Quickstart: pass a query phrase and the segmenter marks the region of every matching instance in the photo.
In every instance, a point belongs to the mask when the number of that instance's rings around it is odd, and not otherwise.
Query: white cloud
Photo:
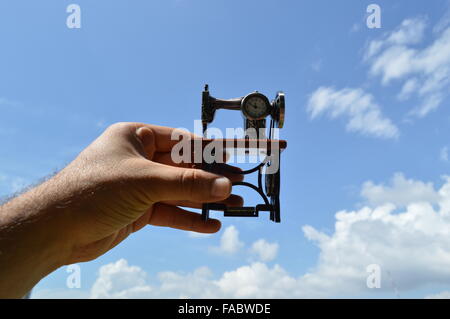
[[[398,99],[403,101],[409,99],[412,94],[418,89],[419,85],[418,80],[415,78],[411,78],[405,82],[402,88],[400,93],[398,95]]]
[[[275,259],[277,255],[279,246],[277,243],[270,243],[263,239],[260,239],[255,242],[251,245],[250,251],[258,257],[260,261],[267,262]]]
[[[220,240],[220,246],[218,247],[213,247],[213,251],[220,253],[231,254],[237,253],[244,245],[244,243],[240,241],[239,237],[239,233],[235,226],[231,225],[226,228],[223,233]]]
[[[425,20],[421,18],[415,19],[407,19],[403,21],[399,27],[392,31],[384,34],[380,39],[373,40],[369,42],[365,49],[364,60],[368,60],[378,53],[384,48],[388,46],[399,46],[411,44],[416,44],[420,42],[423,38],[424,33],[426,26]]]
[[[402,87],[396,97],[401,101],[406,101],[414,97],[418,98],[408,113],[408,116],[423,117],[435,110],[444,102],[450,91],[450,29],[449,24],[450,10],[433,28],[433,41],[423,44],[427,30],[427,19],[423,17],[406,19],[395,29],[368,43],[365,48],[363,59],[370,67],[369,74],[374,77],[379,78],[382,84],[386,86],[396,81]],[[326,87],[320,87],[311,95],[308,105],[308,111],[313,118],[325,113],[332,118],[344,116],[348,117],[347,130],[378,137],[389,138],[396,138],[399,134],[397,127],[387,118],[382,115],[380,106],[374,102],[373,96],[358,88],[338,90]],[[351,97],[356,106],[348,102]],[[340,99],[336,102],[334,98]]]
[[[299,288],[298,279],[291,277],[279,264],[271,268],[264,263],[256,262],[224,273],[218,279],[214,279],[212,272],[208,267],[201,267],[190,273],[186,273],[167,271],[158,274],[159,285],[151,288],[146,282],[137,281],[131,275],[131,281],[127,267],[119,267],[114,273],[114,279],[122,281],[121,286],[111,282],[108,286],[114,285],[116,289],[101,289],[101,294],[99,294],[98,288],[94,286],[91,291],[91,298],[117,298],[118,295],[122,298],[282,298],[307,296]],[[132,290],[128,288],[134,284],[148,289]],[[103,280],[105,274],[101,273],[96,283]],[[113,263],[102,267],[113,267],[117,263]],[[106,281],[110,282],[112,278],[106,275]],[[124,274],[121,279],[121,270]]]
[[[219,298],[219,293],[217,285],[214,281],[212,271],[207,267],[199,267],[191,273],[183,274],[183,273],[168,271],[162,272],[157,275],[160,285],[151,296],[157,298],[164,298],[168,297],[173,298]]]
[[[233,271],[225,272],[217,282],[220,293],[227,298],[292,298],[306,296],[299,290],[300,286],[298,279],[291,277],[281,266],[275,265],[272,269],[265,264],[257,262],[247,266],[243,266]]]
[[[399,130],[388,118],[384,117],[378,104],[375,103],[372,95],[359,88],[346,88],[339,90],[329,87],[320,87],[312,93],[308,101],[307,110],[313,120],[323,114],[327,114],[329,118],[334,119],[339,117],[343,117],[347,118],[346,130],[350,131],[381,138],[395,138],[399,136]]]
[[[414,18],[412,19],[407,19],[403,21],[399,27],[390,33],[388,33],[386,41],[391,44],[416,44],[423,40],[424,33],[426,26],[426,21],[422,18]]]
[[[91,298],[137,298],[146,296],[153,290],[146,282],[146,272],[137,266],[129,266],[127,261],[125,259],[121,259],[116,262],[108,264],[101,267],[99,271],[99,275],[91,290]]]
[[[417,48],[418,43],[422,42],[427,24],[424,18],[405,19],[398,28],[385,34],[379,39],[371,41],[366,47],[364,60],[370,64],[370,74],[381,78],[382,85],[387,85],[394,81],[403,82],[401,91],[398,95],[399,100],[406,100],[415,95],[422,101],[409,112],[418,117],[423,117],[440,106],[448,94],[450,87],[450,27],[441,20],[440,27],[435,28],[434,41],[423,48]]]
[[[373,207],[366,206],[360,209],[336,212],[334,230],[328,234],[308,225],[302,228],[307,239],[315,243],[320,250],[317,264],[303,275],[292,275],[280,265],[269,266],[261,262],[255,262],[215,276],[208,267],[201,267],[189,273],[166,271],[157,275],[159,283],[151,286],[146,281],[146,274],[140,267],[130,266],[123,260],[102,267],[99,277],[92,289],[92,297],[203,298],[281,298],[365,296],[382,292],[393,297],[400,293],[435,284],[450,284],[450,177],[446,176],[441,187],[437,189],[430,183],[408,179],[401,174],[395,174],[389,186],[364,183],[366,191],[365,195]],[[366,267],[374,263],[381,267],[381,289],[369,289],[366,285],[367,276]],[[228,233],[237,233],[236,228],[228,228],[233,230]]]
[[[330,282],[329,291],[341,294],[344,286],[349,292],[362,292],[367,291],[361,269],[370,264],[379,264],[385,277],[381,289],[388,292],[392,284],[389,280],[394,281],[399,290],[403,291],[434,283],[450,283],[450,177],[444,177],[444,184],[440,189],[436,189],[429,183],[405,179],[402,174],[396,174],[392,180],[392,186],[378,186],[365,183],[366,192],[362,194],[378,206],[373,208],[365,207],[355,211],[342,211],[337,213],[334,234],[328,235],[309,226],[304,227],[305,236],[316,243],[321,251],[318,265],[313,272],[302,277],[308,277],[315,282],[314,286],[325,288]],[[404,210],[396,212],[399,206],[405,206]],[[382,204],[386,202],[393,202],[399,205]],[[338,288],[339,281],[343,287]],[[314,288],[309,284],[309,289]],[[385,276],[389,272],[390,276]]]
[[[443,291],[439,293],[426,296],[425,299],[450,299],[450,291]]]
[[[390,203],[400,207],[404,207],[411,203],[427,202],[433,205],[439,201],[440,197],[439,193],[435,191],[432,183],[425,183],[421,181],[417,181],[410,179],[406,179],[402,173],[396,173],[391,180],[391,186],[377,185],[370,181],[364,183],[360,194],[372,205],[381,205]]]
[[[159,281],[159,285],[152,288],[143,279],[146,273],[140,273],[136,281],[135,269],[130,271],[130,268],[143,270],[135,266],[128,266],[126,261],[122,259],[117,262],[103,266],[102,269],[108,268],[108,272],[102,271],[91,291],[91,298],[220,298],[274,298],[307,297],[300,289],[299,279],[292,277],[280,266],[276,265],[271,268],[262,262],[257,262],[226,272],[219,279],[214,279],[211,270],[207,267],[201,267],[188,274],[169,271],[159,273],[157,277]],[[109,268],[114,268],[113,277],[109,275]],[[123,264],[120,268],[116,266],[119,262]],[[131,289],[135,284],[136,288]],[[119,283],[111,281],[117,280]],[[114,289],[109,288],[114,285]]]
[[[394,214],[395,206],[390,204],[377,207],[373,209],[366,207],[356,211],[341,211],[336,214],[336,221],[334,234],[328,236],[316,230],[317,236],[308,236],[321,248],[320,261],[314,272],[307,275],[312,282],[309,288],[319,288],[323,292],[328,290],[331,294],[352,293],[360,293],[368,290],[365,286],[366,274],[361,270],[370,264],[379,264],[383,273],[381,287],[381,291],[391,291],[391,283],[386,280],[388,270],[400,291],[404,291],[433,283],[450,283],[450,220],[448,211],[434,211],[432,206],[427,203],[409,204],[405,211]]]

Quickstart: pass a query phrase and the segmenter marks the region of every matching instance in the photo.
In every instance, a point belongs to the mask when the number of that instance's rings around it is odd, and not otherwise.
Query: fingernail
[[[211,195],[216,198],[224,198],[226,197],[230,194],[231,190],[231,183],[229,179],[225,177],[221,177],[214,180],[211,191]]]

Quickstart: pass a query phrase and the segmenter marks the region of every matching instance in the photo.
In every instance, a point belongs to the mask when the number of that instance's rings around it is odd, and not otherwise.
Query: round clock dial
[[[263,95],[259,93],[251,93],[244,98],[242,102],[242,112],[248,119],[253,120],[257,120],[264,119],[270,112],[270,103],[268,99]]]

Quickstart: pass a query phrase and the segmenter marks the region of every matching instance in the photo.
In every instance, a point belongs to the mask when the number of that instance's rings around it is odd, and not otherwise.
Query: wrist
[[[63,209],[59,209],[56,204],[46,200],[39,196],[39,187],[12,200],[0,208],[0,227],[2,234],[0,241],[0,275],[2,279],[0,283],[0,297],[10,297],[19,298],[26,294],[39,280],[58,268],[65,264],[69,250],[66,243],[62,237],[63,232],[61,220],[66,213]]]

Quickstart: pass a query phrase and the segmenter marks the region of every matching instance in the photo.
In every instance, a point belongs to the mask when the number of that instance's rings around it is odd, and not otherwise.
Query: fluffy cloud
[[[336,214],[335,233],[329,236],[312,228],[304,228],[305,235],[317,244],[321,251],[319,264],[316,271],[309,275],[319,284],[332,283],[328,290],[337,293],[336,278],[347,289],[351,288],[354,292],[367,290],[361,270],[365,268],[370,264],[376,264],[380,266],[382,271],[382,284],[381,290],[390,291],[394,281],[397,288],[402,291],[416,288],[426,284],[437,283],[450,283],[450,216],[448,211],[435,211],[429,203],[412,203],[407,206],[406,210],[399,213],[394,212],[396,207],[392,203],[374,208],[365,207],[356,211],[341,211]]]
[[[99,275],[91,290],[91,298],[138,298],[147,296],[151,293],[152,289],[146,282],[146,272],[139,267],[135,266],[129,266],[127,261],[125,259],[121,259],[116,262],[102,266],[99,271]]]
[[[401,45],[416,44],[420,42],[423,38],[426,25],[424,18],[417,18],[415,19],[407,19],[402,22],[401,25],[394,30],[383,35],[381,39],[372,40],[368,44],[365,51],[365,60],[367,60],[374,56],[375,54],[379,53],[381,49],[388,45]]]
[[[121,261],[101,267],[116,268],[113,278],[122,284],[113,283],[110,276],[104,272],[101,272],[91,291],[91,298],[274,298],[305,297],[306,295],[298,289],[300,286],[298,280],[292,277],[278,264],[271,268],[264,263],[256,262],[249,265],[240,267],[235,270],[226,272],[219,279],[214,279],[212,272],[208,267],[201,267],[190,273],[173,272],[168,271],[157,274],[158,285],[151,288],[140,275],[138,280],[130,275],[130,268],[138,269],[142,276],[146,274],[139,267],[126,265],[126,261],[122,260],[122,268],[115,265]],[[130,288],[135,284],[137,285],[135,289]],[[108,282],[107,286],[102,282]],[[115,289],[109,289],[112,285]]]
[[[381,205],[391,203],[399,207],[403,207],[413,202],[427,202],[433,205],[440,199],[439,193],[435,191],[432,183],[425,183],[421,181],[417,181],[410,179],[406,179],[402,173],[396,173],[391,180],[391,186],[377,185],[370,181],[364,183],[360,194],[372,205]]]
[[[312,93],[309,99],[307,107],[307,111],[312,119],[324,114],[333,119],[339,117],[343,117],[347,118],[347,123],[346,127],[348,131],[361,133],[361,134],[384,138],[396,138],[400,134],[397,128],[388,118],[384,117],[378,104],[375,103],[373,96],[358,88],[347,88],[339,90],[329,87],[321,87]]]
[[[398,28],[385,34],[381,38],[369,42],[365,51],[365,59],[370,65],[370,74],[381,79],[382,84],[386,85],[394,81],[399,81],[403,86],[398,96],[400,100],[406,100],[415,95],[421,99],[421,103],[412,110],[411,114],[421,117],[436,109],[444,100],[448,94],[450,86],[450,27],[444,18],[434,29],[434,38],[432,42],[423,48],[417,48],[417,44],[423,41],[426,25],[426,20],[422,18],[404,20]]]
[[[375,207],[366,207],[353,211],[342,211],[337,213],[334,234],[328,235],[309,226],[304,227],[305,236],[316,243],[321,250],[318,267],[309,276],[317,283],[333,282],[336,278],[343,281],[343,285],[361,292],[365,290],[361,269],[370,264],[378,264],[383,272],[381,290],[389,291],[394,286],[402,291],[433,283],[450,283],[450,177],[444,177],[444,183],[441,188],[435,189],[432,184],[404,178],[402,174],[397,174],[393,177],[391,186],[377,185],[365,183],[363,187],[363,194]],[[335,283],[328,290],[337,292]],[[406,207],[398,212],[400,206]]]
[[[301,287],[298,279],[291,277],[281,266],[275,265],[272,269],[263,263],[258,262],[247,266],[243,266],[233,271],[225,272],[222,276],[216,283],[221,294],[229,298],[288,298],[303,297],[306,295],[298,289]]]
[[[146,297],[164,298],[168,297],[173,298],[220,298],[220,293],[215,281],[214,282],[212,271],[207,267],[201,267],[188,274],[177,272],[167,271],[159,273],[157,276],[159,283],[158,289],[155,290],[153,294]]]
[[[434,26],[432,34],[433,38],[431,42],[419,47],[424,41],[427,29],[427,19],[423,17],[404,20],[397,28],[368,43],[364,50],[364,62],[369,65],[369,74],[376,78],[380,78],[381,83],[386,86],[394,82],[400,85],[400,89],[396,97],[401,101],[406,101],[416,96],[419,102],[407,114],[422,118],[439,107],[447,97],[450,89],[450,10],[446,15]],[[399,134],[397,127],[389,119],[382,115],[380,106],[374,102],[373,96],[359,88],[348,88],[337,90],[327,87],[319,87],[309,98],[307,110],[312,118],[326,113],[330,118],[344,117],[348,119],[347,130],[377,137],[390,138],[396,138]]]
[[[220,243],[220,247],[213,247],[213,251],[220,253],[231,254],[237,253],[244,245],[243,242],[240,241],[239,237],[239,233],[235,226],[231,225],[225,229],[221,237]]]
[[[408,179],[401,174],[396,174],[388,185],[365,182],[362,188],[362,194],[370,205],[354,210],[344,210],[336,213],[334,230],[330,233],[323,232],[309,225],[302,227],[305,237],[319,247],[320,251],[317,265],[303,275],[292,275],[280,265],[276,264],[272,267],[262,262],[254,262],[215,276],[209,268],[201,267],[189,273],[167,271],[157,274],[158,283],[153,285],[147,284],[145,272],[141,268],[128,265],[125,259],[102,267],[98,278],[91,291],[91,297],[135,297],[158,298],[170,297],[195,298],[283,298],[365,296],[380,292],[394,296],[418,288],[434,284],[450,284],[450,177],[444,177],[442,186],[438,189],[431,183]],[[369,289],[366,284],[368,275],[367,266],[374,264],[379,265],[381,272],[381,289]],[[270,244],[264,241],[258,241],[252,245],[258,251]],[[234,240],[238,238],[236,228],[232,227],[228,232]],[[444,296],[448,293],[441,293],[435,296]]]
[[[278,252],[279,245],[276,243],[270,243],[263,239],[259,239],[253,243],[250,249],[250,251],[258,257],[260,261],[267,262],[275,259]]]

